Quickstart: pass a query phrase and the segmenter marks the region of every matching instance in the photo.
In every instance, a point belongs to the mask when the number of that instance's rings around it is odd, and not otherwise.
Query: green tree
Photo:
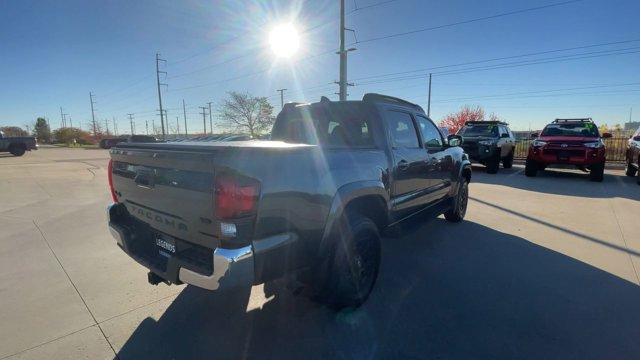
[[[87,132],[77,128],[72,128],[66,127],[64,128],[60,128],[53,131],[53,136],[58,143],[64,143],[71,144],[75,141],[80,144],[89,144],[95,142],[91,134]]]
[[[227,100],[226,98],[220,107],[220,116],[223,127],[237,131],[250,134],[251,136],[255,137],[265,132],[270,131],[275,119],[273,115],[273,106],[268,102],[266,97],[254,97],[247,93],[229,92]]]
[[[36,121],[34,127],[33,133],[40,143],[51,143],[51,131],[49,126],[47,122],[44,118],[39,117]]]
[[[28,132],[19,127],[13,126],[6,126],[4,127],[0,127],[0,131],[2,131],[6,137],[17,137],[28,136]]]

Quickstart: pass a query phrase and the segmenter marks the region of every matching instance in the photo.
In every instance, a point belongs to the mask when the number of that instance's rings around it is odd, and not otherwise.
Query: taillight
[[[116,203],[118,202],[113,183],[113,162],[110,158],[108,165],[108,182],[113,202]]]
[[[216,177],[214,190],[215,194],[215,216],[219,219],[233,219],[252,214],[255,210],[259,193],[259,183],[252,179],[246,178],[242,178],[225,174],[221,174]]]

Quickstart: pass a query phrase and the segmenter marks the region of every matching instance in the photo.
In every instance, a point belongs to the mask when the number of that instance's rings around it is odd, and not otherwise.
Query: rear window
[[[299,143],[341,148],[374,147],[371,125],[371,121],[359,107],[353,106],[332,106],[327,108],[317,107],[301,107],[282,114],[273,130],[271,139],[292,143]]]
[[[550,124],[545,127],[540,136],[567,136],[572,137],[599,137],[599,134],[597,128],[594,123],[567,123],[563,124]]]

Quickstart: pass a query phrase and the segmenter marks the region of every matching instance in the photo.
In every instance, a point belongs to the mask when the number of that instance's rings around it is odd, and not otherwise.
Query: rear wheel
[[[24,145],[11,145],[9,148],[9,152],[13,155],[18,157],[24,155],[26,151]]]
[[[457,195],[454,199],[453,204],[451,209],[444,213],[445,219],[451,222],[459,222],[463,220],[466,213],[468,202],[468,182],[463,178],[459,186]]]
[[[525,165],[525,175],[528,177],[535,177],[537,174],[538,169],[538,165],[534,160],[528,159],[527,158]]]
[[[638,171],[637,170],[633,165],[631,161],[628,161],[627,163],[626,170],[625,174],[630,177],[634,177]]]
[[[500,157],[499,153],[492,159],[487,160],[486,165],[487,169],[487,173],[491,174],[495,174],[498,172],[499,168],[500,161]],[[500,152],[499,148],[497,151]]]
[[[357,307],[366,301],[374,286],[378,273],[380,261],[380,237],[377,227],[371,219],[358,214],[351,214],[342,219],[332,249],[326,254],[324,259],[315,271],[316,279],[312,282],[315,289],[314,300],[338,309],[346,307]]]
[[[503,166],[505,169],[509,169],[512,168],[513,161],[514,155],[513,150],[508,156],[503,159]]]
[[[600,162],[602,163],[595,164],[591,166],[590,171],[590,180],[596,182],[601,182],[603,181],[605,162]]]

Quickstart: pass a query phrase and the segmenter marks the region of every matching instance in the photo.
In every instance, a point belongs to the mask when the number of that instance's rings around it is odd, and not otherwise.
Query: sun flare
[[[298,31],[292,24],[288,23],[286,24],[281,24],[274,27],[269,34],[269,44],[274,54],[279,57],[289,58],[296,53],[300,45],[300,40]]]

